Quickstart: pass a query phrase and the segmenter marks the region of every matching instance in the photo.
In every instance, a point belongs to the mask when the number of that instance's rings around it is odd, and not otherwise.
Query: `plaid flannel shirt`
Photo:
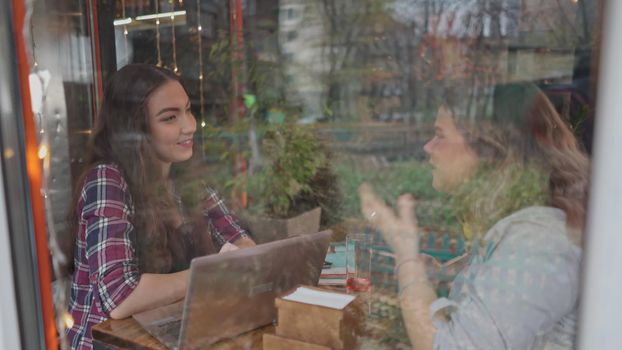
[[[107,319],[111,313],[138,285],[140,276],[134,243],[136,233],[130,219],[134,211],[132,200],[128,186],[119,169],[114,164],[99,164],[87,174],[76,209],[80,215],[74,258],[75,269],[72,282],[69,310],[74,320],[74,326],[66,331],[71,349],[92,349],[91,327]],[[207,219],[211,232],[219,243],[231,242],[246,236],[246,232],[238,225],[237,220],[228,210],[222,201],[212,189],[205,187],[207,194],[203,202],[203,214]]]

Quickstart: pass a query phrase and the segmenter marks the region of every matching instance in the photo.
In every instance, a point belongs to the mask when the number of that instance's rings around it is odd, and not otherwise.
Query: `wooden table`
[[[161,350],[167,350],[167,348],[155,338],[150,335],[137,321],[131,318],[120,320],[108,320],[100,324],[94,326],[92,330],[94,345],[94,350],[113,349],[111,350],[122,349]],[[210,349],[220,350],[239,349],[262,349],[262,340],[263,334],[267,332],[274,333],[274,326],[270,325],[240,335],[233,339],[224,340],[217,343],[210,347]]]

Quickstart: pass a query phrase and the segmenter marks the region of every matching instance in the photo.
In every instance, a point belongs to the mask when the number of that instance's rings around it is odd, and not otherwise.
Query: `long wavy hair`
[[[492,104],[480,106],[485,117],[472,112],[476,108],[473,100],[466,108],[462,94],[453,89],[448,89],[443,103],[452,113],[455,124],[480,159],[480,164],[474,175],[459,188],[453,198],[454,208],[459,219],[477,234],[482,234],[500,219],[524,207],[535,205],[546,205],[561,209],[566,214],[567,226],[573,240],[577,245],[581,243],[587,203],[589,172],[589,160],[567,123],[563,120],[546,95],[536,86],[530,83],[498,85],[494,91]]]
[[[77,209],[86,175],[91,169],[100,164],[111,163],[118,166],[127,182],[132,199],[134,211],[129,218],[135,229],[137,255],[141,272],[161,273],[168,272],[171,267],[171,254],[168,248],[167,232],[174,229],[174,213],[177,209],[174,198],[167,185],[167,179],[163,178],[161,168],[150,145],[149,124],[147,104],[152,93],[167,82],[175,81],[184,86],[179,77],[167,69],[145,64],[131,64],[124,67],[114,74],[106,87],[102,104],[89,140],[84,171],[80,177],[74,192],[68,218],[72,247],[66,250],[69,262],[73,264],[76,237],[80,215]],[[73,265],[67,270],[72,271]]]

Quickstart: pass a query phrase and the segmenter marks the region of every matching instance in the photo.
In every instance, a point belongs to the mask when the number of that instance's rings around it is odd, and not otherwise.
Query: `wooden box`
[[[275,301],[278,312],[278,324],[276,328],[276,335],[282,337],[320,345],[334,349],[355,349],[358,336],[361,332],[364,317],[363,308],[360,301],[351,295],[312,287],[298,286]],[[292,297],[304,292],[313,296],[308,302],[292,301]],[[337,307],[327,305],[325,301],[329,302],[337,300],[343,305]],[[353,300],[344,305],[344,300]]]

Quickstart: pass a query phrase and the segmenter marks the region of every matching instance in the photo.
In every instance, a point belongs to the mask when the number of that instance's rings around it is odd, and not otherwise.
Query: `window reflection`
[[[410,343],[402,317],[394,248],[362,217],[358,186],[368,182],[380,200],[394,207],[401,193],[414,194],[420,239],[419,248],[428,255],[432,283],[438,296],[452,296],[460,267],[441,265],[472,251],[475,237],[482,237],[505,217],[532,205],[559,207],[575,189],[570,182],[586,183],[587,156],[591,149],[598,46],[598,0],[546,0],[370,0],[352,1],[253,0],[117,1],[95,6],[36,2],[32,23],[34,74],[52,73],[39,123],[49,145],[48,201],[50,231],[58,232],[60,245],[73,244],[65,216],[73,188],[81,186],[78,180],[84,166],[86,141],[100,106],[101,90],[116,70],[135,63],[158,65],[175,73],[184,84],[196,122],[193,159],[171,171],[179,196],[190,208],[196,204],[197,182],[215,188],[259,243],[277,238],[281,225],[264,219],[314,216],[313,224],[299,224],[309,231],[332,228],[335,244],[344,243],[347,233],[373,233],[372,313],[367,321],[375,331],[368,341],[387,348]],[[477,178],[468,189],[460,187],[465,178],[474,179],[468,170],[469,154],[452,149],[453,166],[444,171],[435,160],[435,152],[449,137],[437,126],[445,114],[478,157],[494,163],[509,157],[502,174]],[[560,188],[548,188],[551,176],[551,155],[567,142],[578,157],[558,158],[573,180]],[[547,150],[536,147],[554,109],[567,139]],[[537,115],[538,123],[514,125],[511,117],[535,106],[523,96],[526,88],[551,111]],[[564,208],[577,248],[584,218],[583,209]],[[509,147],[526,129],[536,141],[520,144],[520,152]],[[515,131],[500,130],[498,126],[517,126]]]

